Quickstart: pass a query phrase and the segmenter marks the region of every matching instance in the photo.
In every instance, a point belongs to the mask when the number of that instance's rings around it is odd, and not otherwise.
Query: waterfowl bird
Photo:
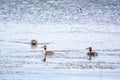
[[[31,40],[31,46],[37,46],[38,41],[36,40]]]
[[[87,47],[89,48],[85,48],[89,50],[90,51],[86,54],[89,56],[89,60],[91,60],[92,55],[94,58],[94,56],[98,56],[98,53],[94,52],[92,52],[92,47]]]
[[[82,13],[82,8],[79,8],[78,12]]]
[[[43,61],[46,62],[46,56],[49,55],[53,55],[55,53],[52,51],[47,51],[47,46],[45,45],[41,47],[44,49],[44,57]]]

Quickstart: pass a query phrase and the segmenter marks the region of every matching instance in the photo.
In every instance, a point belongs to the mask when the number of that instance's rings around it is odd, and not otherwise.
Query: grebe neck
[[[45,54],[47,51],[47,49],[45,47],[44,50]]]
[[[89,52],[92,52],[92,47],[90,47],[89,50]]]

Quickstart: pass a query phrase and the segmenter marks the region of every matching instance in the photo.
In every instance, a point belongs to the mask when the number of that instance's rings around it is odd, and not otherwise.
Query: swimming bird
[[[79,8],[78,12],[82,13],[82,8]]]
[[[92,47],[87,47],[89,48],[85,48],[89,50],[90,51],[86,54],[89,56],[89,60],[91,60],[92,55],[94,58],[94,56],[98,56],[98,53],[96,52],[92,52]]]
[[[38,42],[37,40],[31,40],[31,46],[37,46]]]
[[[47,51],[47,46],[45,45],[41,47],[44,49],[44,57],[43,61],[46,62],[46,56],[49,55],[53,55],[55,53],[52,51]]]

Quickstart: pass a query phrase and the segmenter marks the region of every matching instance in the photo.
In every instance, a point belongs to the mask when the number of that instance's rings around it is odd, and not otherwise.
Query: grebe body
[[[91,60],[91,56],[92,57],[98,56],[98,53],[96,52],[92,52],[92,47],[88,47],[90,48],[85,48],[89,50],[90,51],[86,54],[89,56],[89,60]]]
[[[55,53],[52,51],[47,51],[47,46],[45,45],[41,47],[44,49],[44,57],[43,61],[46,62],[46,56],[49,55],[53,55]]]

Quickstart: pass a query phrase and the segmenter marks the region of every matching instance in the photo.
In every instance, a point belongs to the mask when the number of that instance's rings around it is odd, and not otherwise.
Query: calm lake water
[[[98,71],[96,71],[96,77],[97,75],[99,80],[100,78],[100,74],[105,74],[103,69],[114,70],[120,69],[120,50],[119,48],[120,44],[120,40],[119,35],[120,37],[120,32],[119,26],[109,26],[101,25],[96,27],[96,25],[92,26],[84,25],[51,25],[43,25],[13,24],[1,24],[0,27],[0,75],[1,80],[30,80],[49,79],[45,77],[56,76],[57,76],[56,79],[62,79],[58,76],[60,76],[64,77],[73,75],[71,70],[79,70],[74,72],[76,76],[73,77],[81,76],[79,75],[84,74],[86,75],[88,73],[76,73],[80,70],[88,70],[93,69],[97,70],[98,68]],[[42,62],[43,56],[43,52],[42,45],[47,45],[47,50],[50,50],[55,52],[55,54],[51,56],[47,56],[47,60],[46,62]],[[91,62],[88,59],[87,52],[86,48],[92,46],[94,51],[99,53],[97,57],[92,58]],[[31,48],[30,43],[30,42],[33,38],[34,39],[38,40],[38,46],[35,48]],[[115,78],[117,77],[119,78],[116,74],[118,72],[115,72]],[[90,74],[95,73],[94,71],[92,72],[87,72]],[[53,80],[53,77],[49,78]]]
[[[120,80],[120,0],[0,0],[0,80],[68,80],[89,80],[87,79],[96,80]],[[51,56],[47,56],[47,61],[45,62],[42,61],[44,56],[43,55],[44,50],[41,48],[43,45],[47,45],[47,50],[53,51],[56,53]],[[98,53],[98,57],[92,57],[92,61],[88,60],[87,52],[86,48],[92,47],[94,51]],[[35,49],[31,47],[30,43],[32,39],[38,40],[38,45]]]

